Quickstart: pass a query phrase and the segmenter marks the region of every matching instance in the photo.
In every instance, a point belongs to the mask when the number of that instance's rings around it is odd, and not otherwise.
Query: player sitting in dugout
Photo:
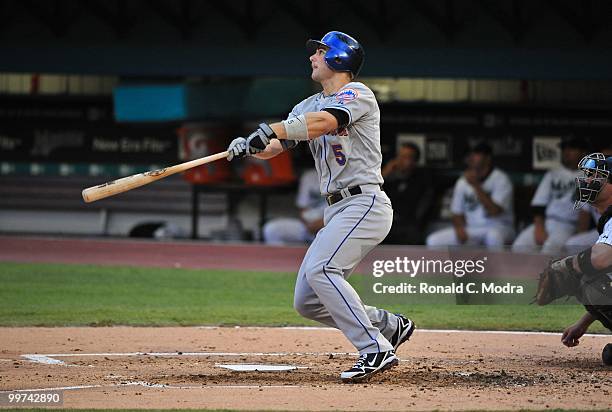
[[[576,201],[574,207],[579,208],[588,203],[592,204],[602,215],[597,224],[599,237],[594,245],[577,254],[553,261],[540,275],[536,300],[539,305],[545,305],[561,297],[573,296],[584,305],[587,311],[578,321],[564,330],[561,341],[565,346],[572,347],[579,344],[579,340],[596,319],[612,332],[612,157],[606,157],[601,153],[593,153],[582,159],[579,164],[579,169],[585,174],[576,180]],[[603,349],[602,359],[605,365],[612,365],[612,343],[608,343]]]
[[[573,209],[575,180],[582,173],[577,167],[578,162],[588,153],[588,146],[585,139],[574,137],[563,139],[561,146],[562,152],[562,166],[546,172],[531,201],[532,212],[534,216],[533,223],[525,228],[518,236],[511,247],[514,252],[531,252],[540,249],[542,253],[550,255],[559,255],[565,243],[572,235],[578,231],[578,226],[580,211]]]
[[[321,196],[319,187],[320,183],[316,169],[312,168],[304,171],[301,176],[296,199],[296,206],[299,208],[300,218],[275,218],[266,223],[263,228],[263,236],[265,244],[280,245],[296,243],[309,243],[313,241],[317,232],[324,226],[324,211],[327,205],[325,198]]]
[[[467,167],[464,173],[457,181],[454,187],[451,208],[453,226],[431,233],[425,241],[428,246],[484,245],[490,248],[500,248],[512,241],[514,235],[513,196],[513,186],[507,174],[493,166],[492,149],[485,143],[480,143],[471,149],[466,159]]]
[[[413,143],[407,142],[401,145],[396,156],[388,162],[382,170],[382,175],[384,179],[384,189],[395,207],[393,217],[393,224],[390,232],[385,239],[384,244],[422,244],[424,226],[427,221],[427,217],[432,209],[434,198],[434,184],[432,174],[417,166],[420,158],[420,148]]]

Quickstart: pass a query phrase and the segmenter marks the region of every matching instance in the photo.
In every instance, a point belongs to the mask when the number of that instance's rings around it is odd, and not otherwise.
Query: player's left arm
[[[506,176],[502,176],[496,183],[490,195],[484,191],[480,185],[474,188],[477,196],[483,205],[489,216],[496,216],[501,214],[510,209],[513,196],[513,187],[511,181]]]
[[[575,256],[566,258],[568,267],[572,268],[579,273],[587,275],[592,275],[602,271],[608,271],[612,270],[612,220],[607,220],[600,233],[600,236],[595,244],[591,247],[581,252]]]
[[[262,159],[268,159],[277,155],[284,150],[292,148],[300,141],[304,141],[311,140],[338,129],[339,122],[338,119],[342,116],[337,116],[327,111],[323,110],[318,112],[309,112],[295,117],[291,117],[284,121],[270,124],[261,123],[257,129],[246,138],[241,150],[238,152],[238,158],[247,155],[255,156]],[[230,144],[229,151],[233,148]],[[275,143],[270,147],[271,142]]]
[[[301,113],[293,111],[292,116],[281,122],[269,124],[260,124],[259,128],[247,138],[246,151],[247,155],[252,155],[264,151],[267,145],[274,139],[281,140],[288,149],[294,146],[300,141],[309,141],[354,123],[371,112],[376,105],[376,100],[373,92],[362,84],[354,84],[350,87],[344,88],[337,92],[334,100],[329,102],[320,111]]]
[[[575,256],[571,256],[565,259],[567,262],[568,271],[580,276],[593,276],[606,270],[612,269],[612,245],[605,243],[596,243],[596,244]],[[589,311],[578,321],[564,330],[562,338],[562,343],[569,347],[575,346],[579,344],[579,338],[587,331],[589,327],[597,318]]]
[[[499,205],[495,202],[489,194],[485,192],[480,184],[475,184],[477,185],[473,185],[474,191],[479,201],[483,206],[487,212],[488,216],[495,216],[503,213],[504,209]]]
[[[552,262],[549,266],[555,271],[567,276],[578,279],[584,276],[591,277],[595,276],[604,271],[612,269],[612,245],[603,242],[599,242],[586,249],[576,255],[572,255]]]
[[[572,263],[574,270],[580,273],[591,274],[591,272],[597,272],[612,267],[612,245],[604,243],[596,243],[596,244],[575,256],[573,256]]]
[[[593,246],[586,249],[575,255],[571,255],[561,259],[551,261],[541,274],[536,295],[536,301],[541,305],[545,305],[558,298],[569,295],[580,296],[584,284],[597,288],[599,281],[607,279],[604,275],[612,271],[612,240],[610,234],[611,225],[609,221],[598,240]],[[588,300],[582,304],[589,304]]]
[[[479,182],[474,182],[472,186],[479,201],[483,206],[489,216],[496,216],[501,214],[508,208],[508,200],[511,199],[512,193],[512,188],[511,184],[501,183],[494,190],[491,194],[487,193]]]
[[[328,111],[319,111],[317,112],[308,112],[304,114],[304,120],[302,120],[300,116],[289,119],[287,121],[270,124],[270,126],[275,133],[277,140],[289,139],[288,130],[293,126],[287,125],[287,122],[293,121],[305,124],[299,126],[304,133],[299,140],[312,140],[338,129],[339,125],[337,117]],[[294,131],[299,134],[299,129]]]

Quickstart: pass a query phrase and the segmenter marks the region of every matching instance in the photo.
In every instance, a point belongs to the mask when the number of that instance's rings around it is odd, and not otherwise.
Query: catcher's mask
[[[607,157],[601,153],[593,153],[582,158],[577,167],[584,173],[584,177],[576,177],[576,196],[574,209],[579,209],[587,203],[593,203],[604,186],[611,179],[612,161],[612,157]]]

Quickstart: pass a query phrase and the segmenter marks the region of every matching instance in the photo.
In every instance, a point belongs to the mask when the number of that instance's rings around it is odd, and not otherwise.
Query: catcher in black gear
[[[593,153],[583,158],[578,165],[585,175],[576,179],[576,199],[575,208],[579,208],[590,202],[602,215],[597,226],[600,236],[594,245],[576,255],[554,261],[541,273],[535,300],[540,305],[545,305],[560,297],[573,296],[586,307],[587,313],[574,324],[566,328],[562,336],[562,343],[569,347],[577,346],[580,339],[595,320],[599,320],[605,327],[612,331],[612,183],[612,157],[607,157],[600,153]],[[602,359],[605,365],[612,365],[612,342],[603,348]]]

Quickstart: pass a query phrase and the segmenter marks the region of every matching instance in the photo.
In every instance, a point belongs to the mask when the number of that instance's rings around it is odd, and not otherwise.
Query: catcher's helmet
[[[586,156],[579,161],[578,168],[584,173],[584,177],[576,177],[576,198],[574,208],[578,209],[587,203],[593,203],[604,186],[606,184],[612,181],[612,157],[607,157],[601,153],[593,153]]]
[[[352,37],[344,33],[337,31],[331,31],[324,36],[321,40],[315,40],[311,39],[307,41],[306,46],[309,52],[313,54],[319,47],[324,46],[328,49],[325,55],[325,61],[330,68],[335,71],[348,72],[352,73],[353,77],[357,76],[363,65],[365,53],[361,45]]]

